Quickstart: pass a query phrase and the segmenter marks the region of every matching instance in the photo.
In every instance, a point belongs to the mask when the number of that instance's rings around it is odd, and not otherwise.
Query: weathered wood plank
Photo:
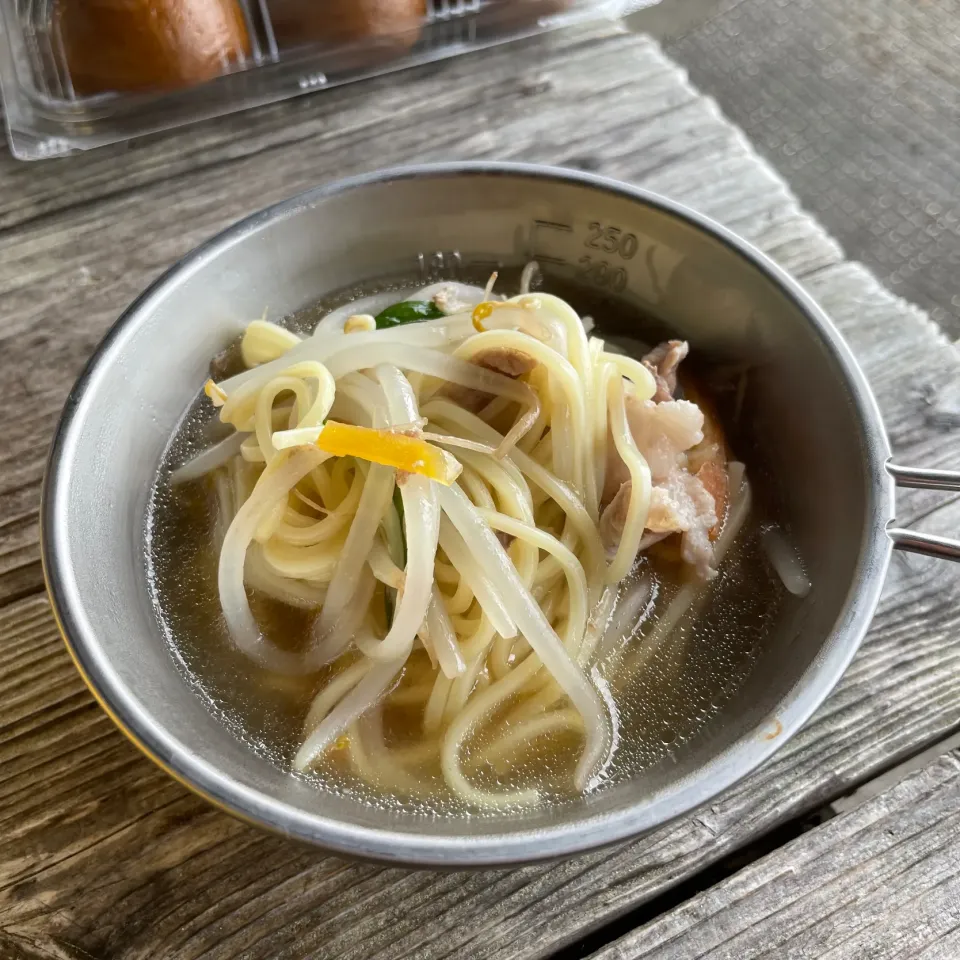
[[[960,926],[960,753],[948,753],[852,811],[817,828],[594,955],[595,960],[752,960],[777,957],[793,960],[910,960],[915,957],[957,957],[944,937],[952,937],[955,947]]]
[[[333,144],[370,142],[366,168],[385,165],[376,150],[392,139],[410,157],[410,144],[427,154],[439,148],[443,157],[452,143],[494,148],[487,131],[494,133],[502,115],[525,114],[535,124],[536,98],[548,91],[552,80],[539,72],[554,67],[559,56],[572,56],[583,64],[588,58],[595,88],[582,70],[577,94],[605,96],[611,81],[621,85],[625,76],[615,63],[588,56],[594,41],[624,32],[621,26],[604,22],[576,31],[549,35],[515,45],[487,50],[439,65],[434,64],[293,100],[70,157],[67,161],[30,165],[17,162],[5,150],[0,152],[0,179],[10,187],[0,199],[0,229],[9,229],[35,218],[79,207],[161,181],[171,181],[195,171],[229,165],[262,152],[296,151],[308,140]],[[445,82],[436,82],[441,72]]]
[[[949,567],[912,557],[896,563],[870,639],[839,688],[816,718],[771,764],[703,810],[629,845],[555,865],[479,874],[434,874],[345,864],[238,824],[193,798],[133,751],[98,710],[73,672],[41,596],[10,603],[0,614],[0,954],[75,958],[312,956],[346,958],[537,958],[675,884],[770,827],[839,793],[905,752],[942,735],[956,723],[960,650],[952,640],[960,624],[960,581]],[[488,109],[475,98],[490,62],[474,57],[473,81],[452,95],[457,112],[434,113],[432,103],[414,104],[398,137],[376,125],[329,139],[313,130],[293,148],[264,151],[115,194],[69,209],[56,206],[0,235],[0,290],[6,310],[0,329],[0,407],[12,428],[0,461],[0,516],[17,518],[11,532],[0,526],[0,589],[36,561],[35,507],[42,451],[68,383],[108,323],[146,280],[186,249],[236,216],[326,177],[403,159],[448,156],[498,156],[585,163],[677,196],[730,224],[802,276],[850,337],[874,385],[898,449],[907,459],[946,466],[960,457],[944,443],[960,369],[956,354],[918,312],[884,293],[863,269],[842,263],[836,246],[800,212],[778,179],[752,156],[741,138],[642,38],[569,35],[542,66],[528,99],[518,105],[511,94]],[[904,500],[904,515],[943,533],[960,528],[960,505],[916,491]],[[432,75],[439,97],[448,89],[449,64]]]
[[[921,306],[955,338],[960,337],[960,155],[960,35],[954,26],[960,17],[959,0],[712,0],[689,0],[702,21],[666,48],[672,57],[688,67],[696,85],[711,92],[760,152],[772,161],[803,202],[856,259],[865,261],[891,289]],[[664,20],[677,17],[676,0],[654,8]]]
[[[0,602],[41,588],[36,511],[47,442],[70,385],[109,324],[150,280],[191,248],[242,215],[322,181],[395,163],[458,158],[495,158],[584,165],[673,194],[745,232],[800,275],[840,261],[839,251],[810,221],[797,217],[795,206],[776,177],[761,170],[711,104],[696,94],[651,42],[635,36],[590,29],[492,51],[411,74],[414,87],[386,93],[384,104],[349,87],[298,103],[269,109],[252,122],[259,149],[248,150],[248,131],[235,119],[190,129],[124,155],[29,166],[35,178],[24,180],[23,165],[0,169],[0,207],[34,195],[29,219],[0,234],[0,409],[15,411],[0,459]],[[196,156],[184,138],[194,138],[210,146],[191,167],[170,158]],[[147,168],[190,172],[162,179],[135,172]],[[283,124],[289,110],[302,119],[289,130]],[[87,198],[76,206],[62,203],[69,195]],[[96,170],[96,189],[86,183]],[[114,180],[125,189],[110,192]]]

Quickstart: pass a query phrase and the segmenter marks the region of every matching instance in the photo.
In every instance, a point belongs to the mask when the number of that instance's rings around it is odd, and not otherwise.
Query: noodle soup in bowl
[[[766,759],[821,703],[854,653],[872,614],[891,549],[892,487],[884,429],[864,380],[835,329],[793,281],[738,238],[668,200],[588,175],[514,165],[460,165],[402,169],[323,187],[251,217],[198,249],[146,291],[109,333],[72,393],[55,439],[44,495],[44,557],[51,597],[76,664],[113,718],[142,749],[194,790],[246,819],[351,856],[424,865],[494,865],[566,855],[641,833],[706,801]]]

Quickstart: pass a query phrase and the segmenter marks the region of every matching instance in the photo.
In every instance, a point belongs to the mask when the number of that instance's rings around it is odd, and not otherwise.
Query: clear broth
[[[218,538],[216,494],[207,479],[172,488],[169,472],[216,439],[219,425],[210,405],[201,394],[185,417],[167,449],[152,492],[147,522],[147,573],[157,617],[181,672],[212,710],[253,751],[287,771],[301,742],[304,718],[315,693],[329,679],[329,672],[310,678],[279,677],[255,666],[230,643],[220,608],[217,587]],[[697,615],[671,633],[636,674],[618,691],[616,677],[607,677],[619,723],[619,743],[599,787],[632,778],[682,749],[684,744],[703,730],[746,680],[784,600],[785,589],[765,558],[759,535],[770,523],[774,501],[764,470],[737,443],[736,430],[727,431],[736,454],[746,458],[755,496],[750,518],[722,564]],[[439,765],[420,767],[412,790],[381,789],[356,776],[340,751],[333,750],[309,778],[317,787],[379,806],[401,807],[435,815],[485,815],[451,795],[439,774]],[[562,803],[575,799],[569,777],[582,744],[578,736],[545,737],[506,773],[488,764],[471,768],[471,752],[483,746],[482,736],[468,743],[461,759],[475,785],[488,790],[537,785],[547,802]],[[551,279],[547,288],[568,300],[583,315],[603,318],[601,335],[621,332],[655,341],[664,331],[616,301],[601,301]],[[252,607],[268,637],[281,647],[296,647],[309,626],[309,615],[251,593]],[[411,283],[394,281],[345,289],[329,296],[284,323],[292,329],[307,333],[327,311],[364,296],[393,289],[410,290]],[[419,711],[390,707],[384,711],[384,737],[389,746],[414,747],[422,741]],[[648,562],[655,581],[655,607],[626,650],[636,649],[679,584],[675,566],[661,559]],[[400,687],[417,685],[420,666],[415,658],[403,674]],[[229,349],[215,361],[220,377],[236,361]],[[723,410],[723,383],[716,395],[725,427],[733,426]],[[511,290],[511,277],[502,277],[499,289]],[[690,365],[706,372],[705,357]]]

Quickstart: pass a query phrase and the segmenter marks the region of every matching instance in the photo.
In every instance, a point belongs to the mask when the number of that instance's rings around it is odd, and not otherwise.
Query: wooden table
[[[806,206],[842,243],[847,253],[867,263],[890,289],[923,307],[954,338],[960,337],[960,123],[960,0],[667,0],[636,19],[666,34],[665,48],[744,130],[761,155],[769,157]]]
[[[146,283],[188,249],[239,216],[320,181],[400,161],[460,158],[524,159],[573,165],[640,182],[686,201],[738,230],[798,275],[843,328],[877,392],[898,456],[905,462],[956,468],[960,362],[954,349],[920,312],[888,294],[803,214],[777,177],[650,41],[603,28],[574,31],[233,117],[119,148],[31,167],[0,161],[0,527],[0,958],[271,957],[373,958],[696,957],[957,958],[960,954],[960,759],[947,740],[960,726],[960,570],[920,558],[896,558],[870,638],[841,684],[810,724],[766,767],[701,810],[629,844],[557,864],[475,873],[433,873],[348,864],[248,827],[205,805],[143,758],[113,727],[80,682],[58,638],[43,590],[37,542],[37,506],[45,450],[68,387],[109,323]],[[901,498],[901,520],[941,534],[960,529],[960,499],[918,491]],[[873,778],[915,753],[939,744],[899,786],[877,787]]]

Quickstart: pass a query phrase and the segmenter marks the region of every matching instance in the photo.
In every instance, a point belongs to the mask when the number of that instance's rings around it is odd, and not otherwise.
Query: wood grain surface
[[[697,14],[703,19],[669,41],[666,51],[689,70],[694,83],[712,94],[758,149],[786,179],[806,207],[840,240],[849,255],[866,263],[890,289],[923,307],[955,339],[960,337],[960,35],[960,0],[686,0],[688,21]],[[669,31],[675,0],[654,7]],[[637,26],[645,24],[645,12],[637,15]]]
[[[960,755],[951,752],[850,812],[805,835],[594,955],[593,960],[897,960],[953,960],[960,955]]]
[[[128,745],[84,690],[62,647],[41,590],[37,542],[38,492],[45,450],[68,387],[104,330],[143,285],[191,247],[242,214],[323,180],[392,163],[455,157],[521,159],[576,165],[638,182],[687,202],[737,230],[799,275],[846,332],[877,393],[897,452],[907,462],[957,467],[960,450],[949,448],[960,370],[957,355],[923,314],[888,294],[800,212],[780,180],[650,41],[594,28],[491,51],[393,78],[214,122],[122,149],[29,168],[0,163],[0,407],[8,428],[0,459],[0,635],[0,958],[267,957],[376,958],[540,958],[681,881],[788,818],[810,809],[957,726],[960,697],[960,581],[954,568],[916,557],[896,560],[870,638],[843,682],[811,724],[764,769],[702,810],[633,843],[562,863],[515,870],[441,874],[347,864],[242,825],[190,795]],[[902,520],[942,534],[960,530],[960,501],[917,490],[902,498]]]

